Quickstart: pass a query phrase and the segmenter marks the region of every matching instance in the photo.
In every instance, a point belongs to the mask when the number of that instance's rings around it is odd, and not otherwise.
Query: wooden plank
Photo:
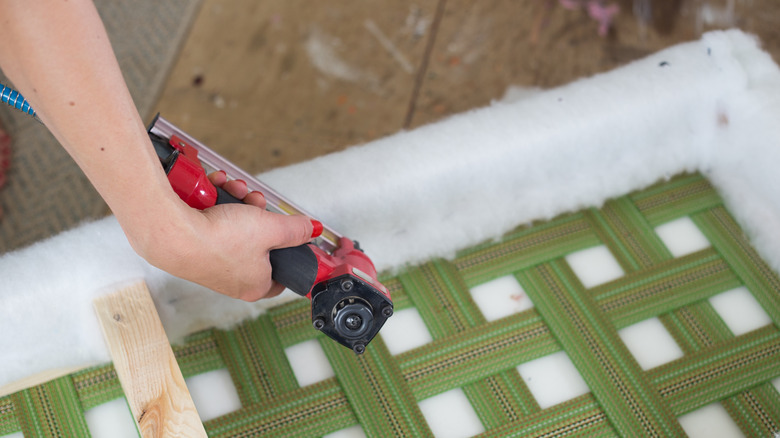
[[[177,363],[147,287],[143,282],[112,294],[95,299],[94,305],[120,381],[141,435],[145,437],[163,437],[174,436],[203,437],[207,436]]]
[[[40,385],[63,376],[77,372],[96,364],[85,365],[47,370],[10,383],[0,387],[0,398],[23,390],[29,388]]]

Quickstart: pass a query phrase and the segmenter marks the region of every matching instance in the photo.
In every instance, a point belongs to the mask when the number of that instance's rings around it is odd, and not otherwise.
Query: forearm
[[[0,14],[4,21],[0,29],[0,66],[36,110],[41,119],[78,164],[125,227],[141,227],[135,223],[176,210],[178,201],[168,186],[123,78],[102,23],[92,3],[84,0],[56,1],[37,1],[0,0]]]
[[[155,266],[228,295],[253,300],[280,292],[280,285],[272,283],[268,255],[270,249],[301,245],[311,239],[314,227],[308,218],[300,216],[284,216],[264,211],[261,194],[247,195],[245,185],[235,184],[231,193],[251,205],[232,204],[216,206],[200,212],[185,205],[171,189],[124,82],[105,30],[93,4],[88,0],[0,0],[0,66],[35,109],[40,118],[75,160],[111,208],[137,252]]]

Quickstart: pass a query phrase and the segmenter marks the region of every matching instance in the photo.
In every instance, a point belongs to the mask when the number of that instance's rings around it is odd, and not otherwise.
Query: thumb
[[[272,218],[266,225],[266,234],[268,237],[269,249],[274,249],[298,246],[310,242],[313,238],[317,237],[322,233],[323,227],[320,222],[301,215],[289,216],[271,213]]]

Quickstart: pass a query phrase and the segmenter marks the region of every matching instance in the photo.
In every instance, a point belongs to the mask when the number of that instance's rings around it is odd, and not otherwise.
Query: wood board
[[[139,283],[115,293],[95,299],[94,306],[120,381],[142,437],[163,437],[174,436],[203,437],[207,436],[174,355],[148,289],[144,283]]]

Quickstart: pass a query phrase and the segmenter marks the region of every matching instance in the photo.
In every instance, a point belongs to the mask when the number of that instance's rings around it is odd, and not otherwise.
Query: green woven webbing
[[[426,424],[411,392],[404,382],[404,377],[380,338],[372,348],[361,356],[357,357],[351,352],[332,342],[324,342],[323,346],[353,409],[364,431],[371,436],[423,436],[430,433]]]
[[[333,378],[323,382],[289,392],[272,400],[261,404],[245,406],[238,411],[204,423],[209,437],[252,437],[256,436],[271,437],[318,436],[356,424],[357,420],[344,393]]]
[[[453,263],[468,286],[474,286],[537,264],[541,260],[550,260],[584,248],[596,245],[600,243],[583,214],[566,215],[566,216],[531,227],[521,227],[516,231],[509,234],[498,244],[491,242],[461,252]]]
[[[88,431],[86,423],[75,388],[71,379],[66,376],[15,394],[12,397],[20,427],[25,437],[30,436],[59,436],[66,437],[87,435]]]
[[[601,241],[605,243],[616,258],[625,272],[632,272],[651,267],[660,262],[671,259],[671,255],[651,226],[642,216],[638,209],[629,198],[625,197],[607,202],[601,210],[591,210],[587,212],[587,218]]]
[[[529,295],[583,377],[619,433],[625,436],[638,433],[643,436],[679,436],[683,433],[679,425],[660,399],[652,386],[646,381],[640,368],[626,348],[619,340],[614,326],[599,312],[595,301],[590,299],[574,275],[562,261],[538,266],[521,274],[520,279]]]
[[[215,340],[220,347],[222,355],[233,380],[241,383],[236,386],[242,405],[246,406],[268,401],[297,388],[297,384],[291,368],[285,357],[284,352],[278,339],[274,334],[272,329],[273,325],[268,315],[263,315],[251,324],[244,324],[231,331],[220,331],[216,332]]]
[[[621,328],[653,316],[657,316],[738,286],[741,284],[725,262],[710,249],[707,249],[681,258],[672,263],[665,263],[658,266],[593,289],[592,293],[597,302],[600,311],[610,316],[617,327]]]
[[[780,394],[770,382],[780,376],[780,279],[754,251],[710,184],[702,176],[685,174],[633,194],[609,201],[604,206],[517,228],[498,242],[488,242],[459,252],[453,260],[434,260],[381,279],[393,296],[396,311],[415,307],[434,341],[393,357],[382,338],[378,336],[360,358],[311,329],[309,302],[300,300],[280,306],[229,331],[209,330],[194,334],[174,350],[185,377],[225,367],[229,371],[243,405],[240,410],[204,423],[211,437],[319,437],[357,424],[370,437],[425,437],[433,435],[418,402],[460,387],[485,430],[483,437],[685,436],[676,418],[718,401],[745,436],[771,436],[780,430]],[[89,436],[83,418],[86,410],[123,395],[111,364],[86,370],[0,399],[0,435],[22,431],[26,437]],[[516,369],[520,365],[564,350],[589,387],[590,392],[543,410]],[[642,369],[617,334],[619,330],[656,316],[683,352],[683,357],[649,370]],[[534,308],[488,322],[471,296],[470,288],[507,275],[517,279],[534,304]],[[744,285],[774,323],[735,337],[708,299]],[[626,275],[586,290],[564,257],[569,253],[605,244]],[[312,339],[321,346],[336,376],[300,388],[283,349]],[[688,215],[711,243],[711,247],[675,259],[654,231],[657,226]]]
[[[722,206],[692,216],[694,220],[724,259],[753,294],[776,325],[780,326],[780,279],[758,255],[752,248],[745,238],[743,233],[734,220]]]
[[[517,421],[513,421],[487,431],[482,436],[499,438],[508,437],[538,437],[542,438],[557,437],[613,437],[617,435],[604,412],[591,394],[586,394],[574,399],[524,417]]]
[[[13,400],[11,397],[0,398],[0,436],[6,435],[22,430],[16,417],[16,412]]]

